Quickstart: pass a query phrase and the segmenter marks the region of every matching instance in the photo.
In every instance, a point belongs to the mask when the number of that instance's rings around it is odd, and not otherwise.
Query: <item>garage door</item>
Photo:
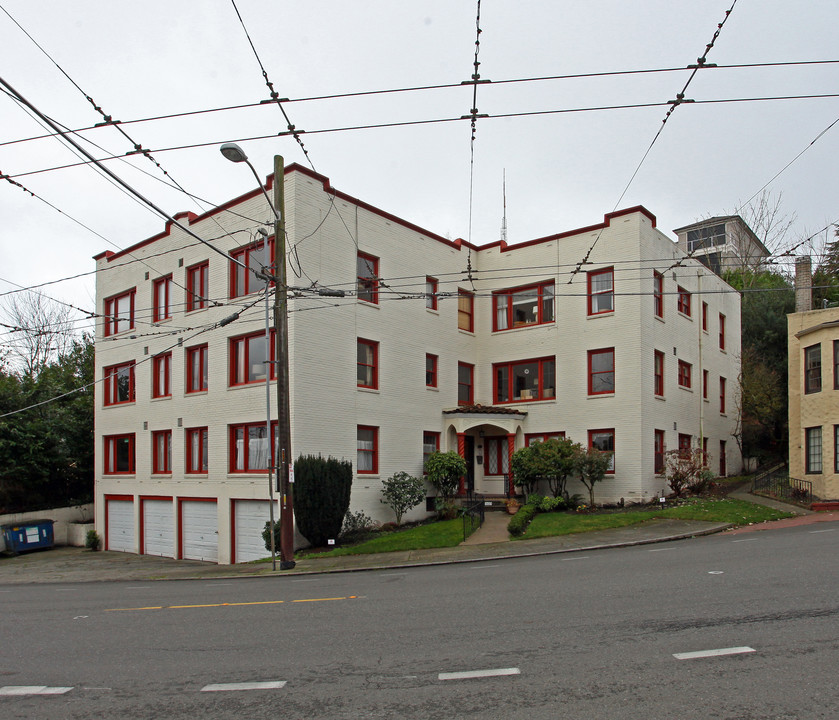
[[[129,552],[135,552],[134,537],[134,519],[133,500],[107,500],[107,533],[106,548],[109,550]]]
[[[267,557],[270,553],[266,549],[262,533],[266,523],[270,518],[269,501],[237,500],[234,504],[234,562],[242,563]],[[278,507],[275,503],[275,521],[278,521]]]
[[[173,521],[172,500],[144,500],[142,505],[143,517],[143,554],[167,557],[174,557],[175,545],[174,520]]]
[[[182,558],[191,559],[218,562],[218,532],[217,503],[213,501],[195,501],[183,500],[181,507]]]

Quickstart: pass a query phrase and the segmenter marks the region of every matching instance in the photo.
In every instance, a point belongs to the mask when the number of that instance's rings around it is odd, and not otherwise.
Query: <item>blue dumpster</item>
[[[53,519],[38,519],[18,523],[8,524],[1,526],[7,550],[15,554],[32,550],[52,548],[54,544]]]

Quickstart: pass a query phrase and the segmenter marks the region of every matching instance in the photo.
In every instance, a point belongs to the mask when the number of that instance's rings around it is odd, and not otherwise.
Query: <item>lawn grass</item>
[[[592,514],[544,513],[536,515],[524,535],[514,539],[531,539],[623,527],[660,518],[666,518],[731,523],[737,525],[745,525],[792,516],[794,514],[739,500],[728,498],[724,499],[691,499],[679,505],[663,508],[652,508],[648,510],[632,510],[624,512]]]
[[[463,540],[463,520],[456,519],[430,523],[402,530],[384,533],[364,542],[313,555],[311,557],[330,557],[411,550],[431,548],[452,547],[460,544]]]

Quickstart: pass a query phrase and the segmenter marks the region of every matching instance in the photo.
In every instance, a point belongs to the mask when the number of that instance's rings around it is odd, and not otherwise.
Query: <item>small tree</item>
[[[512,467],[516,483],[524,488],[526,494],[531,494],[540,479],[546,480],[554,497],[565,496],[567,479],[577,470],[577,458],[582,449],[580,445],[566,438],[550,438],[542,442],[537,442],[527,447],[520,449],[513,454]]]
[[[596,483],[602,481],[610,467],[613,455],[611,452],[604,452],[592,447],[580,452],[577,459],[577,470],[579,474],[581,482],[588,488],[590,497],[590,506],[595,506],[593,488]]]
[[[295,463],[294,512],[298,528],[303,536],[316,547],[325,546],[329,539],[337,538],[341,532],[342,524],[350,503],[350,495],[353,475],[351,462],[329,457],[301,455]]]
[[[401,525],[401,519],[404,513],[418,505],[424,500],[425,492],[423,481],[403,471],[399,471],[383,482],[381,502],[389,506],[395,512],[397,525]]]
[[[451,498],[455,493],[459,485],[459,480],[467,471],[466,460],[456,452],[452,451],[443,453],[438,451],[430,454],[426,462],[425,468],[428,479],[439,495],[446,499]]]
[[[707,485],[712,474],[708,471],[706,454],[699,448],[666,451],[665,456],[665,473],[668,484],[676,497],[680,497],[684,494],[701,492]]]

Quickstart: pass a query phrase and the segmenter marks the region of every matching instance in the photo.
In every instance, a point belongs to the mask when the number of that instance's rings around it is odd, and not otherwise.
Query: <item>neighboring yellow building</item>
[[[813,496],[824,500],[839,500],[839,393],[839,307],[802,311],[788,314],[789,419],[789,477],[812,482]]]

